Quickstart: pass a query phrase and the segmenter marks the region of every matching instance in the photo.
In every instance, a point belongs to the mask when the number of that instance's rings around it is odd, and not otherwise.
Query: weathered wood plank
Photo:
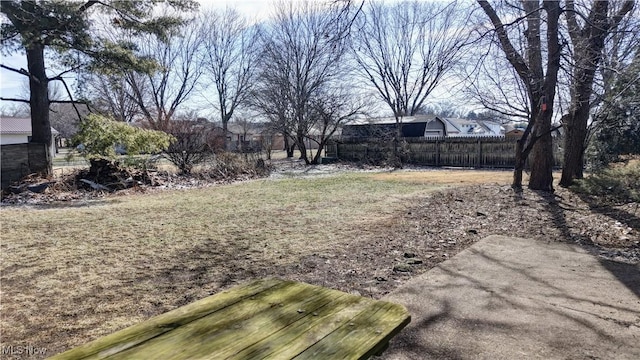
[[[512,167],[514,163],[515,149],[515,143],[516,139],[487,137],[483,138],[468,137],[460,138],[411,138],[403,139],[407,142],[408,156],[407,163],[432,166],[485,167]],[[340,159],[353,161],[368,160],[375,160],[377,156],[388,156],[394,147],[391,142],[385,143],[378,140],[367,144],[367,139],[363,139],[358,143],[336,143],[337,150]],[[554,150],[554,156],[560,152]]]
[[[105,358],[131,348],[188,323],[220,310],[279,285],[283,286],[282,281],[275,279],[267,279],[231,289],[203,299],[132,326],[52,357],[52,359],[96,359]]]
[[[140,357],[169,359],[176,358],[202,358],[225,359],[256,342],[305,317],[307,313],[313,312],[330,302],[335,294],[318,287],[313,287],[307,284],[292,282],[283,282],[287,286],[280,287],[266,297],[246,300],[220,312],[201,318],[171,332],[150,340],[139,346],[120,353],[117,358],[142,358]]]
[[[309,322],[298,324],[297,328],[285,329],[285,332],[278,334],[271,339],[256,345],[273,345],[271,351],[267,351],[264,355],[258,352],[255,358],[268,359],[292,359],[299,355],[315,344],[320,341],[340,327],[346,324],[357,315],[368,308],[373,300],[354,296],[349,296],[334,306],[318,313],[318,319],[309,319]],[[278,342],[289,344],[288,346],[278,346]],[[237,357],[238,360],[243,357]]]
[[[410,322],[410,316],[403,306],[387,302],[376,301],[370,304],[368,308],[361,312],[350,321],[342,326],[295,358],[300,360],[305,359],[365,359],[377,353],[387,345],[388,341]]]

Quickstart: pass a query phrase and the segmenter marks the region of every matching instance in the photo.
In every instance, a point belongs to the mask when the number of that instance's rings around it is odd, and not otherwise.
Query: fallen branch
[[[105,186],[94,182],[87,179],[80,179],[80,181],[87,184],[92,188],[96,190],[102,190],[111,192],[111,189]]]

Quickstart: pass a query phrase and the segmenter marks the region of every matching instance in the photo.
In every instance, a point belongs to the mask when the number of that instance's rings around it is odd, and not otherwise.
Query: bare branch
[[[416,1],[391,5],[373,1],[364,9],[361,17],[356,23],[358,30],[354,35],[353,53],[361,74],[375,89],[384,102],[388,105],[397,119],[415,114],[422,106],[429,95],[457,63],[468,36],[457,11],[455,3],[443,6],[433,3],[423,3]]]
[[[139,41],[140,55],[153,57],[159,65],[158,71],[148,74],[140,74],[133,71],[127,71],[125,77],[127,84],[127,94],[130,99],[134,100],[149,126],[154,129],[161,130],[167,127],[172,118],[181,106],[192,94],[204,71],[199,53],[201,48],[202,40],[199,25],[195,22],[189,22],[183,30],[183,35],[173,34],[165,41],[150,35]]]
[[[313,129],[320,132],[320,136],[324,138],[330,129],[324,126],[322,114],[328,109],[319,105],[329,106],[330,98],[326,96],[334,83],[344,78],[345,72],[343,63],[346,45],[342,37],[333,35],[344,31],[335,26],[350,26],[349,22],[339,16],[341,8],[327,9],[310,2],[308,3],[281,3],[277,11],[274,21],[261,33],[262,49],[258,84],[252,93],[256,94],[255,105],[264,114],[274,122],[274,126],[287,135],[291,135],[300,151],[303,159],[308,164],[317,160],[318,152],[313,160],[309,159],[305,140]]]
[[[257,53],[255,44],[257,40],[257,34],[255,26],[249,26],[248,22],[234,9],[227,9],[223,11],[206,12],[202,16],[205,56],[204,63],[207,70],[206,76],[211,80],[212,86],[203,89],[206,93],[213,92],[217,95],[204,97],[217,108],[224,133],[237,108],[246,105],[255,77],[257,57]]]
[[[30,101],[28,100],[22,99],[10,98],[0,97],[0,100],[5,101],[20,102],[30,104]]]
[[[74,72],[82,68],[82,65],[78,65],[62,72],[48,79],[49,80],[55,80],[69,73]]]
[[[92,0],[93,1],[88,1],[81,6],[78,10],[78,12],[83,12],[90,8],[92,6],[96,4],[101,4],[105,6],[107,6],[107,5],[100,1],[96,1]]]
[[[68,95],[70,100],[69,101],[65,101],[63,102],[70,103],[71,103],[77,115],[79,120],[83,119],[76,105],[76,103],[80,103],[73,100],[73,96],[65,80],[61,77],[55,77],[48,80],[51,81],[59,81],[63,84]],[[58,102],[59,103],[63,101],[56,100],[55,101],[51,100],[50,99],[50,103],[54,102]]]
[[[88,105],[89,103],[85,101],[81,100],[51,100],[50,103],[75,104],[77,104]]]
[[[502,47],[507,58],[522,79],[525,84],[529,85],[531,81],[529,68],[523,57],[518,53],[509,38],[504,25],[491,5],[485,0],[478,0],[479,4],[491,21],[497,34]],[[526,17],[530,14],[525,14],[524,17]],[[540,10],[538,8],[534,11]]]
[[[30,74],[27,70],[23,69],[21,69],[13,68],[3,64],[0,64],[0,68],[3,68],[14,72],[28,77],[32,80],[37,82],[40,83],[40,80]]]

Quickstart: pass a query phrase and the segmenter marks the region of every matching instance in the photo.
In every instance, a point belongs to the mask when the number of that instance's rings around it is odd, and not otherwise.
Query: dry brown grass
[[[49,355],[114,331],[251,278],[283,275],[283,269],[298,265],[302,258],[320,253],[339,253],[355,239],[374,233],[407,206],[406,199],[423,196],[440,187],[378,179],[368,174],[344,174],[314,179],[261,180],[210,188],[113,197],[104,200],[47,207],[6,207],[2,209],[2,305],[2,345],[47,347]]]
[[[376,174],[374,178],[379,180],[392,181],[399,181],[416,184],[432,184],[461,185],[484,184],[510,184],[513,178],[513,173],[510,171],[481,171],[457,170],[439,170],[421,171],[410,171],[388,172]],[[528,176],[524,174],[524,184],[528,180]]]

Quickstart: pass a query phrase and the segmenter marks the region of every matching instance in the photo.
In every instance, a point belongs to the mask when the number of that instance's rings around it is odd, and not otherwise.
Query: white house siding
[[[0,137],[0,145],[15,144],[28,143],[28,138],[29,134],[1,134]]]

